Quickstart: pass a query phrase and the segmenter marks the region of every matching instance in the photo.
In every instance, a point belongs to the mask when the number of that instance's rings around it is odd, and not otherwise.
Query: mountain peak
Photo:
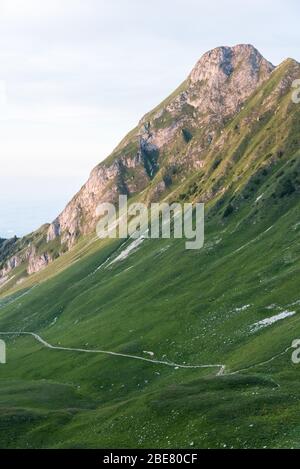
[[[253,46],[249,44],[240,44],[232,47],[224,46],[218,47],[207,52],[201,57],[192,71],[190,77],[192,83],[213,79],[215,82],[218,78],[224,81],[230,77],[233,73],[238,71],[242,72],[245,77],[249,75],[255,79],[261,77],[262,79],[267,77],[275,67],[261,55],[259,51]]]

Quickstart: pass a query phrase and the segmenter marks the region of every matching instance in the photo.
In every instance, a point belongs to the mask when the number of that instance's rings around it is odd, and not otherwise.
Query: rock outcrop
[[[30,275],[39,271],[45,268],[53,260],[51,255],[47,252],[40,254],[37,253],[35,247],[33,246],[30,251],[29,255],[28,256],[28,262],[27,273]]]

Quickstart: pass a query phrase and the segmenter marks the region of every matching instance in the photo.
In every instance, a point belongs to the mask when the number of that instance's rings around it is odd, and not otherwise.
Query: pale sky
[[[86,180],[92,168],[106,157],[142,116],[174,90],[185,78],[203,53],[217,46],[252,42],[266,58],[276,64],[290,56],[300,61],[300,4],[298,0],[112,0],[0,0],[0,150],[1,160],[0,183],[0,236],[22,235],[39,227],[42,223],[52,221]]]

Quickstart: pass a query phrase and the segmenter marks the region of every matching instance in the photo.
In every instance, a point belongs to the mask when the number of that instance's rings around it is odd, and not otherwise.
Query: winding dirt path
[[[124,354],[116,352],[93,349],[71,348],[69,347],[55,346],[49,343],[37,334],[32,332],[0,332],[0,336],[31,336],[45,347],[49,349],[74,352],[96,354],[103,354],[113,356],[121,357],[129,359],[133,359],[143,361],[150,363],[168,366],[177,369],[181,368],[186,369],[215,368],[220,368],[218,375],[223,374],[225,369],[225,365],[219,364],[199,365],[195,365],[177,364],[172,362],[152,359],[133,355],[128,354]]]
[[[289,351],[293,349],[293,347],[289,346],[281,352],[276,354],[269,359],[232,372],[226,372],[226,365],[222,364],[191,365],[183,364],[179,364],[172,362],[147,358],[134,355],[120,353],[116,352],[94,349],[87,349],[56,346],[49,343],[36,333],[30,332],[0,332],[0,336],[31,336],[38,342],[48,349],[81,353],[98,354],[102,354],[147,362],[153,364],[168,366],[177,369],[207,369],[220,368],[216,375],[216,376],[233,375],[258,367],[268,364],[287,353]]]

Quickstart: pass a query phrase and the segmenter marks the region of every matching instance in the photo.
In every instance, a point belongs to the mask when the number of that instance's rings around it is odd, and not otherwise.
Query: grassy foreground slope
[[[294,339],[300,337],[299,252],[300,209],[296,193],[280,198],[280,210],[269,210],[259,223],[247,223],[249,212],[245,209],[226,218],[218,217],[207,223],[205,248],[197,252],[186,251],[183,240],[146,240],[124,260],[110,264],[126,247],[113,243],[84,257],[64,271],[26,291],[21,291],[1,301],[0,330],[4,332],[17,331],[33,331],[51,344],[74,348],[107,350],[151,358],[146,352],[154,352],[153,360],[168,360],[180,364],[226,364],[225,375],[217,376],[218,369],[184,369],[120,357],[48,349],[31,337],[7,336],[8,363],[0,368],[1,383],[0,400],[0,439],[2,447],[198,447],[299,447],[300,435],[299,419],[300,403],[298,388],[300,367],[291,363],[291,350],[266,363],[262,364],[288,348]],[[259,321],[284,311],[294,311],[295,315],[254,332],[252,326]],[[110,261],[102,265],[109,256]]]

